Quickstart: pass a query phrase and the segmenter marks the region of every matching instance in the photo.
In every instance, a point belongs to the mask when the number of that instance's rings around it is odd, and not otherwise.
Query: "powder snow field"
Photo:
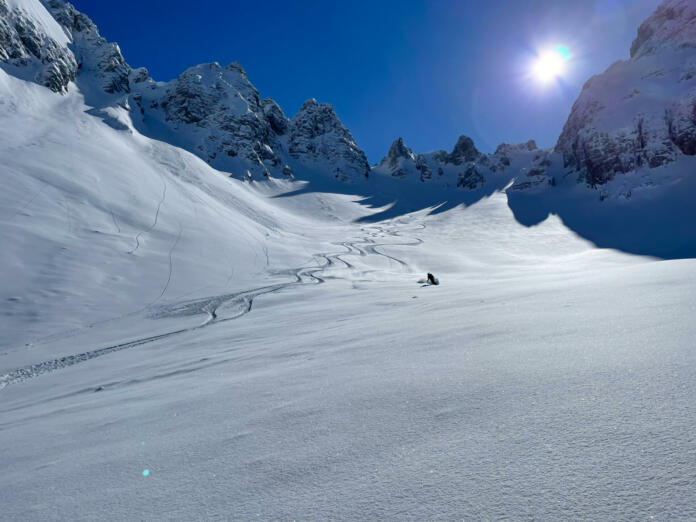
[[[665,261],[597,248],[572,233],[554,216],[531,228],[516,222],[504,192],[441,213],[413,212],[374,222],[358,220],[383,209],[361,205],[358,197],[316,191],[276,198],[303,188],[301,183],[248,184],[229,179],[193,155],[130,130],[126,115],[113,109],[110,124],[90,114],[77,90],[63,97],[0,72],[0,157],[2,184],[0,207],[0,517],[4,520],[491,519],[687,519],[696,517],[696,323],[696,260]],[[417,282],[431,270],[442,285],[425,287]]]

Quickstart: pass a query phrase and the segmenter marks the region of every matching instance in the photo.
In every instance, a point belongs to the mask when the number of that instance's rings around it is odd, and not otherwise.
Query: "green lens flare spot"
[[[566,46],[562,45],[557,45],[555,49],[564,60],[565,60],[569,59],[570,55],[570,51],[569,50]]]

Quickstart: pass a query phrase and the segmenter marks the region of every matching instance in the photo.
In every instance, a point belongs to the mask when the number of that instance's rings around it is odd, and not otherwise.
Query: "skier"
[[[427,283],[431,285],[439,285],[439,280],[431,273],[427,273]]]

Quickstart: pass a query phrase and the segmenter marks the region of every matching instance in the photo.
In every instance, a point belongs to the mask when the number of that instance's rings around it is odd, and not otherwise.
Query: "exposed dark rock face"
[[[477,188],[483,185],[485,181],[484,177],[479,171],[475,165],[469,165],[465,172],[460,173],[457,183],[457,187],[463,187],[472,190]]]
[[[415,162],[415,166],[416,170],[420,173],[420,181],[426,181],[432,179],[432,172],[430,168],[427,163],[426,157],[421,154],[417,154]]]
[[[289,121],[285,116],[283,112],[276,102],[270,98],[264,98],[260,104],[266,119],[269,123],[273,131],[278,135],[283,135],[288,131]]]
[[[471,162],[476,160],[482,155],[475,146],[473,141],[470,137],[462,135],[459,138],[452,151],[447,158],[447,162],[451,163],[455,165],[460,165],[467,162]]]
[[[530,140],[526,142],[519,144],[515,144],[501,143],[496,149],[494,153],[496,155],[505,155],[515,151],[533,151],[538,149],[536,142],[534,140]]]
[[[65,92],[70,82],[82,78],[107,93],[129,92],[130,68],[123,58],[117,44],[110,43],[100,36],[97,28],[88,17],[78,11],[70,4],[61,0],[47,0],[42,3],[53,16],[56,23],[54,28],[47,28],[19,7],[10,10],[5,0],[0,0],[0,64],[10,73],[46,86],[56,92]]]
[[[364,153],[358,148],[349,132],[340,122],[331,106],[311,100],[307,102],[293,119],[289,120],[275,101],[269,98],[260,99],[258,91],[251,83],[241,65],[233,63],[223,67],[216,63],[194,66],[167,84],[157,84],[150,80],[143,80],[141,85],[132,85],[137,105],[142,115],[142,131],[149,132],[148,122],[157,121],[170,130],[173,140],[202,157],[216,167],[237,176],[250,179],[262,179],[269,176],[293,176],[300,171],[320,171],[345,181],[369,175],[369,168]]]

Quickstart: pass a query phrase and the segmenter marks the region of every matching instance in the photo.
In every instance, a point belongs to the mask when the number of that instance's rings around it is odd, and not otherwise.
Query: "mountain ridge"
[[[500,144],[493,153],[480,153],[472,139],[462,134],[451,151],[414,152],[399,137],[379,163],[371,166],[351,133],[341,122],[332,106],[309,98],[291,119],[272,98],[263,98],[237,61],[222,67],[218,62],[194,65],[166,83],[153,80],[145,68],[131,69],[117,45],[100,36],[97,26],[65,0],[0,0],[0,65],[8,74],[37,83],[64,95],[74,84],[92,109],[87,111],[120,131],[131,131],[184,148],[225,174],[242,180],[293,179],[311,182],[304,192],[314,187],[355,194],[380,206],[392,204],[392,211],[427,207],[445,209],[460,204],[469,205],[497,191],[505,191],[515,217],[523,224],[534,225],[551,213],[568,217],[563,205],[569,197],[583,201],[588,224],[598,215],[591,201],[612,202],[611,219],[637,228],[627,220],[647,201],[662,201],[665,206],[686,204],[673,193],[690,184],[689,158],[696,153],[696,8],[685,0],[665,0],[639,28],[628,60],[617,62],[585,83],[554,148],[538,149],[533,140],[519,144]],[[584,226],[584,235],[600,244],[614,244]],[[338,180],[338,186],[325,185]]]

